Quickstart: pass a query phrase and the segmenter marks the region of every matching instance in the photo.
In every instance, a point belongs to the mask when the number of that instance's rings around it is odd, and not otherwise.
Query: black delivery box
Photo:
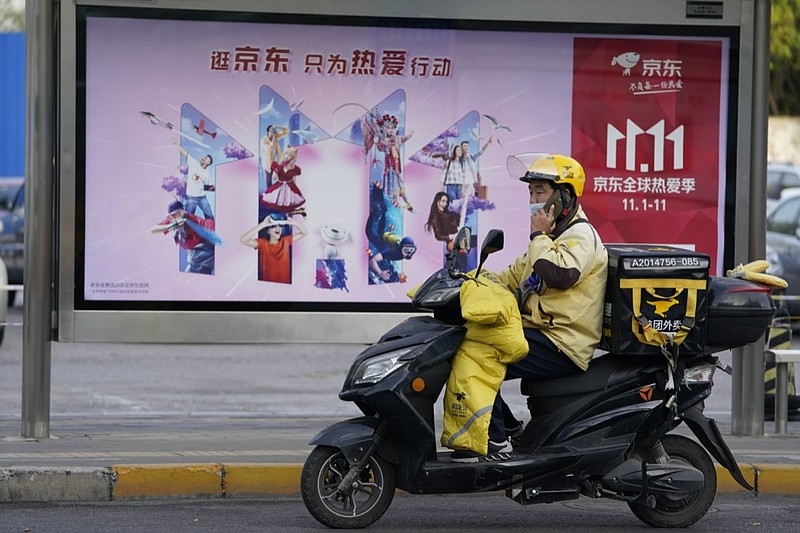
[[[704,254],[666,245],[644,244],[606,244],[609,260],[600,349],[619,354],[638,355],[662,354],[662,346],[678,345],[680,353],[698,354],[703,352],[706,338],[706,306],[710,257]]]

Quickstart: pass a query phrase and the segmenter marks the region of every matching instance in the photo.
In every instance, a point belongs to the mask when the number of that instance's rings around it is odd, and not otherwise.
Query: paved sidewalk
[[[21,439],[19,419],[0,418],[0,502],[39,501],[93,501],[154,498],[243,497],[298,493],[301,466],[311,448],[307,443],[315,434],[339,418],[218,416],[183,416],[115,417],[56,417],[51,420],[51,438],[38,441]],[[729,422],[721,419],[720,426],[747,479],[762,493],[800,494],[800,422],[789,422],[789,436],[742,437],[729,435]],[[725,470],[718,468],[720,492],[742,491]],[[773,423],[766,422],[766,428],[769,432]]]

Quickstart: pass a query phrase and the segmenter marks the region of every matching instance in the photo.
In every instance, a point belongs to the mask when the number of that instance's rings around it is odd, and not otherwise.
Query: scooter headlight
[[[408,359],[402,359],[413,351],[418,347],[414,346],[396,350],[372,357],[362,362],[355,371],[352,378],[352,384],[357,386],[376,383],[388,376],[408,363]]]
[[[420,303],[424,306],[439,304],[459,295],[459,287],[444,287],[432,291],[423,298]]]

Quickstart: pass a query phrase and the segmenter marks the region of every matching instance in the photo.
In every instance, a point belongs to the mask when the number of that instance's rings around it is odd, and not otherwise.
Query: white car
[[[777,203],[786,194],[795,194],[800,193],[800,166],[790,164],[774,163],[769,163],[767,170],[767,185],[766,189],[767,203],[767,214],[769,214]]]
[[[766,214],[767,218],[772,212],[777,205],[787,198],[796,196],[800,195],[800,187],[793,187],[787,188],[781,191],[779,199],[775,200],[767,198],[766,202],[767,202]]]

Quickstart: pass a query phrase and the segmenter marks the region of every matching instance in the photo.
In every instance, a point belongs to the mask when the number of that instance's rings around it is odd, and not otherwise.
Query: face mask
[[[541,202],[539,203],[531,203],[530,206],[530,214],[532,215],[538,210],[543,208],[545,204],[545,202]]]

